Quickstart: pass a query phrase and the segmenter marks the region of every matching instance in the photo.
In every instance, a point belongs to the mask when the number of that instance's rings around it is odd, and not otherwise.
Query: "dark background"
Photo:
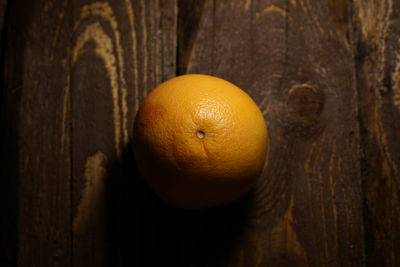
[[[17,0],[0,3],[1,47],[1,185],[0,266],[351,266],[400,266],[400,224],[400,2],[396,0],[245,0],[241,1],[127,0],[112,1],[68,0],[26,1]],[[211,74],[231,81],[247,92],[258,104],[268,124],[271,144],[269,166],[254,189],[241,199],[227,206],[197,211],[178,210],[164,204],[147,188],[138,171],[132,154],[131,133],[137,108],[148,92],[158,84],[172,77],[186,73]]]

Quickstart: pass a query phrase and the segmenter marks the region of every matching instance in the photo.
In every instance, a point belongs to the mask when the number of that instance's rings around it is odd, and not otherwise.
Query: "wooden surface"
[[[0,265],[10,266],[400,266],[400,82],[400,0],[367,1],[361,0],[265,0],[227,1],[195,0],[53,1],[19,1],[9,1],[6,9],[1,54],[3,72],[1,149],[4,160],[1,169],[1,219]],[[138,106],[150,90],[163,81],[183,73],[202,73],[215,75],[233,82],[252,96],[262,111],[268,124],[271,144],[269,167],[253,190],[243,198],[227,206],[197,211],[177,210],[161,202],[144,183],[134,161],[131,144],[133,122]]]
[[[355,43],[355,58],[357,74],[357,90],[359,98],[360,155],[363,200],[366,264],[373,266],[400,266],[400,134],[400,1],[377,1],[354,1],[354,10],[353,14]]]

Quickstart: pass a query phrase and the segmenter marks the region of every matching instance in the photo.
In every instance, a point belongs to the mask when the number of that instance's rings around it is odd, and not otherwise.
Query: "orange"
[[[191,74],[176,77],[163,83],[153,90],[145,99],[140,107],[135,120],[134,129],[134,153],[139,169],[151,189],[164,201],[178,208],[202,208],[226,204],[242,196],[254,185],[261,173],[266,162],[268,146],[268,136],[267,129],[263,116],[255,102],[242,90],[230,82],[208,75]]]

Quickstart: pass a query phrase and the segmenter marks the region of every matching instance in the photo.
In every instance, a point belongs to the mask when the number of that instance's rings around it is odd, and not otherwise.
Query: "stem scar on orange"
[[[228,203],[244,195],[254,185],[261,173],[266,162],[268,147],[268,134],[263,115],[254,101],[243,91],[232,83],[212,76],[196,74],[189,74],[176,77],[163,83],[154,89],[145,99],[141,105],[135,119],[133,139],[134,154],[140,171],[151,189],[164,201],[176,207],[192,209],[216,206]]]

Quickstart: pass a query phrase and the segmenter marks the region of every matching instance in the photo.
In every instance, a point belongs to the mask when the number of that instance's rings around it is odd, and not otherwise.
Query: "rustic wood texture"
[[[1,169],[1,211],[7,218],[1,221],[0,265],[10,266],[400,266],[400,202],[399,198],[400,130],[400,0],[369,1],[355,0],[197,0],[118,0],[28,1],[18,0],[8,2],[1,47],[4,77],[1,97],[2,113],[1,150],[4,160]],[[162,202],[145,184],[136,166],[132,151],[131,137],[134,117],[140,103],[151,89],[163,81],[183,73],[202,73],[216,75],[236,84],[252,96],[262,111],[268,124],[271,144],[269,166],[254,189],[238,201],[222,207],[193,211],[175,209]]]
[[[362,1],[356,0],[354,3],[353,14],[357,71],[357,85],[359,97],[359,111],[361,142],[361,173],[364,196],[364,206],[366,262],[370,266],[400,266],[400,146],[400,15],[400,2],[395,0],[377,1]]]
[[[63,118],[63,89],[66,83],[65,66],[60,59],[68,57],[65,44],[69,41],[68,32],[61,29],[68,28],[69,21],[64,19],[64,2],[20,3],[11,0],[9,4],[7,44],[4,46],[7,51],[5,62],[5,101],[6,133],[7,137],[5,151],[7,156],[6,177],[10,179],[10,184],[16,184],[18,216],[17,228],[18,236],[15,244],[9,243],[10,248],[17,245],[17,262],[19,266],[70,266],[71,217],[70,170],[70,156],[68,148],[70,144],[69,133],[61,134]],[[68,116],[63,120],[69,120]]]
[[[162,81],[174,76],[176,69],[176,29],[177,5],[175,1],[54,1],[36,2],[14,1],[10,7],[10,15],[6,67],[6,117],[11,128],[5,135],[11,142],[5,153],[12,152],[10,161],[13,165],[8,168],[6,173],[18,178],[18,222],[17,255],[15,261],[20,266],[101,266],[108,258],[109,225],[116,226],[107,219],[107,201],[105,179],[112,180],[115,174],[107,171],[119,165],[123,153],[128,147],[135,113],[140,101],[146,96],[147,92]]]
[[[177,75],[181,75],[187,73],[187,67],[190,55],[197,35],[200,22],[206,1],[204,0],[188,0],[186,1],[178,1],[179,16],[178,17],[178,30],[177,63]]]
[[[124,250],[112,240],[124,243],[124,232],[115,231],[128,216],[119,216],[119,212],[127,212],[134,202],[126,201],[131,204],[116,203],[116,198],[124,189],[120,186],[121,174],[112,170],[120,168],[124,153],[130,150],[129,141],[131,137],[134,116],[140,102],[152,88],[161,82],[175,75],[176,47],[176,1],[126,1],[122,3],[118,1],[83,3],[77,0],[73,5],[74,17],[73,37],[70,54],[71,70],[68,87],[72,109],[72,122],[71,131],[73,164],[72,169],[72,261],[74,266],[98,266],[109,261],[110,267],[118,262],[117,253],[121,254]],[[124,266],[128,256],[119,261],[120,266]],[[129,157],[129,165],[135,160]],[[119,209],[116,205],[122,206],[126,209]],[[126,174],[131,178],[135,175]]]
[[[264,114],[270,130],[271,148],[269,168],[251,195],[247,225],[243,230],[241,239],[226,241],[235,243],[222,262],[208,258],[207,266],[315,266],[342,265],[355,266],[362,265],[363,256],[362,213],[358,146],[357,97],[355,89],[353,53],[348,31],[347,1],[285,1],[273,0],[269,1],[207,1],[194,47],[187,68],[189,73],[209,73],[231,81],[248,92],[256,101]]]

